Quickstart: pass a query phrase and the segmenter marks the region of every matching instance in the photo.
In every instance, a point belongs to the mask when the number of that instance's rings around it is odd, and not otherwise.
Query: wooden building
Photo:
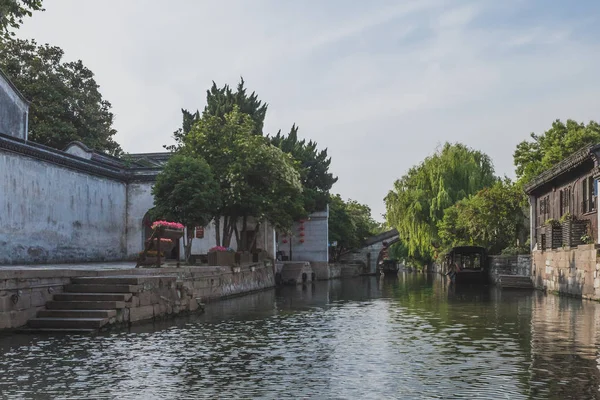
[[[585,244],[598,243],[598,230],[597,195],[598,189],[597,180],[600,175],[599,161],[600,157],[600,144],[587,146],[536,177],[525,188],[525,192],[529,195],[532,251],[540,251],[568,247],[574,247]]]

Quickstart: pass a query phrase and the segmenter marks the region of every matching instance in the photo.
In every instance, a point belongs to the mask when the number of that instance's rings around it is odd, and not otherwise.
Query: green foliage
[[[433,258],[435,248],[439,246],[438,223],[443,220],[445,211],[456,202],[493,184],[496,180],[492,164],[488,156],[463,145],[447,143],[432,156],[428,157],[420,164],[410,169],[408,173],[394,183],[394,187],[385,198],[386,208],[386,219],[389,225],[397,229],[401,239],[407,247],[409,255],[424,264]]]
[[[63,50],[56,46],[38,45],[35,41],[19,40],[7,40],[0,43],[0,67],[31,103],[29,118],[29,138],[35,142],[63,150],[71,141],[80,141],[94,149],[116,155],[122,152],[120,147],[113,138],[117,131],[112,128],[113,116],[110,103],[102,98],[93,74],[80,60],[75,62],[62,62]]]
[[[3,39],[8,39],[13,36],[15,36],[15,32],[10,32],[9,28],[17,29],[23,22],[23,18],[31,16],[34,11],[44,11],[42,4],[43,0],[0,0],[0,41]]]
[[[566,124],[558,120],[553,122],[552,127],[541,135],[531,134],[532,141],[524,141],[517,145],[514,155],[514,161],[516,168],[516,174],[519,182],[523,184],[528,182],[533,178],[583,147],[592,144],[600,143],[600,125],[596,122],[592,121],[587,125],[571,120],[567,120]]]
[[[498,254],[504,249],[515,244],[519,234],[524,227],[526,198],[519,186],[507,180],[499,181],[489,188],[485,188],[474,195],[459,201],[445,211],[442,221],[438,222],[439,235],[445,250],[455,246],[470,245],[485,247],[492,254]]]
[[[300,201],[302,189],[299,175],[290,156],[273,146],[262,136],[254,134],[255,124],[250,116],[242,113],[237,106],[223,118],[205,113],[184,138],[182,152],[189,155],[205,159],[211,167],[219,183],[222,199],[222,205],[219,210],[218,215],[226,217],[223,226],[223,245],[228,248],[232,235],[236,230],[238,218],[242,218],[245,228],[246,218],[252,216],[259,220],[266,219],[279,228],[289,228],[294,220],[304,214]],[[242,249],[251,244],[243,243]]]
[[[329,242],[337,242],[337,246],[332,251],[332,257],[335,262],[343,252],[360,247],[366,239],[376,234],[378,226],[377,222],[372,219],[370,208],[353,200],[346,202],[338,195],[330,195],[329,206]]]
[[[286,153],[290,154],[296,160],[304,190],[303,193],[303,200],[304,208],[307,213],[324,210],[329,200],[329,191],[337,180],[329,171],[331,160],[327,154],[327,149],[320,151],[317,150],[317,143],[313,141],[298,140],[298,129],[294,124],[286,137],[279,132],[276,136],[268,138],[272,144]]]
[[[154,198],[154,203],[153,215],[168,220],[183,223],[188,229],[188,233],[193,232],[196,226],[206,226],[217,213],[220,205],[220,195],[219,186],[208,164],[202,158],[179,155],[174,155],[166,164],[164,168],[158,175],[152,191]],[[188,235],[185,244],[186,260],[188,260],[191,252],[191,243],[194,236]]]
[[[220,89],[214,81],[211,89],[207,91],[207,103],[202,114],[198,110],[194,113],[184,109],[182,109],[183,118],[182,127],[173,133],[173,137],[175,141],[175,145],[167,145],[163,146],[165,149],[173,151],[181,148],[183,144],[185,136],[190,132],[193,125],[199,121],[202,116],[212,116],[220,118],[221,122],[225,123],[226,115],[229,114],[237,107],[240,116],[244,115],[249,116],[253,124],[251,131],[252,135],[262,135],[262,131],[268,105],[259,100],[257,95],[254,91],[248,96],[243,78],[241,78],[235,92],[226,84]],[[245,123],[241,119],[238,123]]]

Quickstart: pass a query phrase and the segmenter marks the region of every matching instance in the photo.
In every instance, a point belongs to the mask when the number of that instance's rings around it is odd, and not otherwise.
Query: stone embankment
[[[95,330],[117,324],[129,324],[141,321],[161,318],[197,310],[201,303],[272,287],[275,283],[273,267],[259,264],[239,267],[169,267],[157,269],[50,269],[22,268],[18,269],[0,268],[0,329],[19,328],[23,327],[46,330]]]

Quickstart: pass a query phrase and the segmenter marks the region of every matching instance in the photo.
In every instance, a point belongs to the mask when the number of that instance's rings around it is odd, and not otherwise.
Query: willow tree
[[[483,189],[492,185],[496,180],[492,163],[487,155],[461,144],[446,143],[441,149],[418,165],[411,168],[408,173],[394,183],[394,187],[385,198],[387,223],[397,229],[400,237],[408,249],[408,253],[417,263],[425,264],[431,261],[440,242],[438,232],[438,223],[443,220],[445,210],[458,201]]]

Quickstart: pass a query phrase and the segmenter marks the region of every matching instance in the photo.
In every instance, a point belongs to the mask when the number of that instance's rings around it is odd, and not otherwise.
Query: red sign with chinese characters
[[[196,230],[196,238],[202,239],[203,237],[204,239],[204,227],[196,227],[195,232]]]

